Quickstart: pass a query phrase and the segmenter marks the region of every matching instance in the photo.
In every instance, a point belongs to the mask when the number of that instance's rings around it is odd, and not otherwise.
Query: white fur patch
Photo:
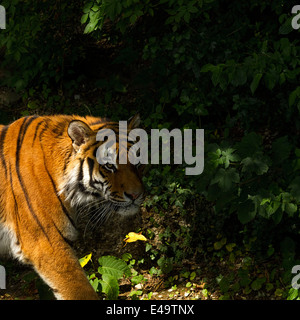
[[[25,258],[22,252],[21,248],[19,244],[16,236],[14,232],[9,228],[0,223],[0,255],[11,255],[16,258],[22,262],[25,262]]]

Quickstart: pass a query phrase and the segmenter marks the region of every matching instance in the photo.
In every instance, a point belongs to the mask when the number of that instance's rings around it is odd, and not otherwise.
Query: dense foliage
[[[1,30],[0,39],[3,58],[2,66],[9,75],[1,79],[2,84],[16,89],[22,95],[22,114],[39,111],[75,113],[111,116],[115,120],[125,119],[139,110],[146,129],[155,128],[205,129],[205,170],[200,176],[185,176],[184,165],[151,166],[145,178],[145,183],[150,195],[146,202],[146,207],[167,217],[174,216],[182,223],[170,225],[160,235],[161,246],[147,245],[146,251],[157,264],[156,268],[166,274],[172,272],[172,266],[186,258],[202,259],[207,256],[222,259],[237,259],[245,249],[252,259],[276,259],[277,267],[284,269],[283,277],[287,290],[282,297],[297,298],[297,291],[290,289],[291,269],[295,263],[299,249],[300,155],[299,137],[300,125],[300,57],[299,33],[290,27],[292,3],[281,0],[272,1],[164,0],[131,0],[39,1],[11,0],[2,2],[7,10],[8,18],[7,30]],[[236,282],[248,292],[260,289],[266,282],[266,290],[277,289],[267,285],[266,278],[249,279],[251,262],[247,261],[235,276],[219,276],[217,280],[223,293],[230,298],[229,290]],[[77,92],[98,97],[81,105],[74,101]],[[12,108],[0,112],[4,119],[9,115],[18,115],[19,109]]]

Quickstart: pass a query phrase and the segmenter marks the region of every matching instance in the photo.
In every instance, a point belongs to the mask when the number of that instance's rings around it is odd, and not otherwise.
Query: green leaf
[[[200,70],[200,72],[204,72],[204,73],[209,71],[213,72],[217,70],[218,68],[219,67],[212,64],[207,64],[203,66]]]
[[[266,282],[266,278],[264,277],[262,278],[258,278],[252,282],[251,287],[252,289],[256,291],[261,289],[263,284]]]
[[[276,71],[272,70],[272,71],[266,73],[264,77],[264,80],[266,85],[269,90],[272,90],[274,87],[276,83],[277,79],[277,75]]]
[[[211,79],[214,86],[216,87],[220,81],[220,77],[222,70],[222,68],[218,65],[217,67],[216,65],[216,69],[213,72]]]
[[[288,136],[283,136],[285,137],[281,137],[275,140],[272,145],[272,158],[274,163],[277,164],[283,163],[289,156],[292,149],[292,145],[290,144],[288,140]]]
[[[267,172],[269,168],[266,162],[261,155],[254,155],[254,157],[247,157],[241,161],[242,166],[243,164],[242,172],[254,172],[258,175],[261,175]]]
[[[221,240],[214,243],[214,248],[215,250],[219,250],[226,244],[227,240],[227,238],[225,237],[221,239]]]
[[[280,35],[284,35],[288,34],[293,31],[294,31],[294,30],[292,26],[292,21],[293,17],[289,17],[285,22],[284,25],[283,23],[279,29],[279,33]]]
[[[289,105],[290,107],[294,104],[297,97],[299,98],[300,96],[300,87],[297,87],[295,90],[290,93],[289,98]]]
[[[89,281],[95,291],[97,292],[98,287],[99,283],[99,279],[97,278],[93,279],[90,279]]]
[[[255,205],[253,201],[249,199],[248,199],[244,202],[239,204],[238,209],[238,219],[239,219],[241,223],[245,224],[254,219],[257,210]]]
[[[290,216],[292,216],[297,210],[297,205],[293,203],[286,203],[285,206],[284,211]]]
[[[100,283],[102,288],[102,292],[106,294],[108,299],[111,300],[115,300],[118,298],[119,292],[119,285],[117,279],[111,275],[107,274],[103,274],[102,279],[103,280],[99,280]]]
[[[297,177],[290,183],[289,188],[292,191],[290,191],[292,196],[296,199],[296,201],[300,203],[300,178],[299,176]]]
[[[271,200],[270,198],[268,201],[262,201],[261,206],[265,210],[259,210],[259,214],[268,219],[278,210],[281,204],[280,199],[279,201],[278,197],[276,198]],[[264,200],[266,200],[265,198]]]
[[[294,300],[298,298],[298,290],[297,290],[293,288],[292,287],[289,291],[288,295],[287,300]]]
[[[129,253],[124,253],[122,256],[122,261],[123,259],[126,263],[127,262],[131,259],[132,259],[132,255]]]
[[[161,257],[157,262],[158,265],[161,269],[163,273],[167,274],[171,272],[173,268],[173,258]]]
[[[253,95],[256,90],[258,86],[262,76],[262,73],[257,73],[254,77],[251,83],[250,88]]]
[[[220,289],[222,293],[226,293],[229,289],[230,284],[228,278],[225,277],[221,275],[219,275],[216,279],[216,280],[220,287]]]
[[[247,80],[247,75],[245,69],[241,68],[237,68],[239,69],[236,69],[233,75],[231,82],[234,86],[240,86],[245,84]]]
[[[87,3],[86,3],[83,9],[84,14],[85,13],[89,13],[89,10],[90,12],[92,5],[93,7],[93,2],[89,2]]]
[[[130,23],[133,24],[135,23],[137,19],[137,15],[135,14],[133,14],[130,18]]]
[[[87,20],[89,15],[90,14],[86,13],[82,15],[81,20],[81,24],[87,23],[86,22]]]
[[[229,148],[227,149],[222,151],[221,154],[222,155],[221,158],[222,159],[225,166],[225,169],[229,167],[230,163],[231,162],[235,162],[240,160],[240,157],[236,154],[234,154],[236,150],[237,149]]]
[[[240,180],[239,175],[236,169],[234,168],[230,168],[226,170],[222,168],[220,168],[214,178],[211,182],[211,184],[218,183],[219,187],[223,190],[221,191],[229,191],[231,188],[233,183],[238,183]]]
[[[257,152],[261,150],[262,139],[260,135],[256,134],[255,132],[251,132],[243,137],[241,141],[235,145],[235,149],[236,148],[238,153],[242,158],[251,157]]]
[[[102,265],[98,268],[98,272],[102,274],[103,275],[107,274],[117,279],[121,279],[125,273],[126,277],[131,275],[131,272],[128,266],[125,261],[122,260],[113,256],[104,256],[99,258],[99,264]]]
[[[92,23],[90,21],[86,26],[84,30],[84,34],[87,34],[92,32],[93,30],[94,32],[94,27]]]

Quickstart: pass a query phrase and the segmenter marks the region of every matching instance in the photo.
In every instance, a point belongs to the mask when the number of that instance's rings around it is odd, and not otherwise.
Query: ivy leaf
[[[239,156],[236,154],[234,154],[236,150],[237,149],[229,148],[227,150],[223,150],[221,153],[221,158],[223,161],[225,168],[225,169],[229,167],[230,163],[231,162],[235,162],[240,160]]]
[[[259,214],[264,217],[268,219],[274,214],[275,214],[280,207],[281,204],[280,195],[276,196],[278,197],[266,198],[262,199],[260,206]]]
[[[239,175],[236,169],[232,168],[230,168],[226,170],[222,168],[220,168],[216,174],[216,175],[212,181],[211,184],[213,184],[218,183],[219,187],[225,192],[230,190],[232,186],[233,183],[237,183],[241,180],[240,179]]]
[[[266,278],[264,277],[260,278],[258,278],[252,282],[251,287],[252,289],[256,291],[261,289],[263,284],[266,282]]]

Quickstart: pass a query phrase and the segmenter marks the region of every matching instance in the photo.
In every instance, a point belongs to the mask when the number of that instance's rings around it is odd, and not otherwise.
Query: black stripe
[[[96,189],[98,192],[98,188],[94,185],[97,183],[99,183],[103,188],[103,183],[101,181],[97,181],[93,179],[93,173],[95,162],[94,160],[88,157],[87,159],[89,168],[89,173],[90,177],[89,184],[90,187]]]
[[[93,153],[93,157],[96,159],[97,159],[96,155],[97,153],[98,147],[94,149]]]
[[[83,151],[83,153],[85,153],[91,149],[93,147],[97,145],[99,145],[99,143],[101,142],[97,141],[93,143],[92,144],[87,146]]]
[[[46,164],[45,163],[45,168],[48,175],[50,179],[56,196],[60,203],[62,209],[65,215],[67,216],[71,223],[74,228],[75,228],[73,221],[68,211],[64,205],[61,199],[58,195],[58,193],[55,183],[48,170],[46,166]],[[45,157],[44,159],[44,164],[45,162]]]
[[[20,128],[19,134],[18,135],[17,143],[16,156],[16,160],[18,156],[19,158],[20,153],[20,149],[22,145],[26,132],[29,126],[33,120],[37,118],[37,116],[31,116],[27,122],[28,117],[25,117],[23,122]]]
[[[59,229],[53,221],[53,223],[55,228],[63,240],[69,244],[69,245],[73,245],[71,244],[73,243],[66,238],[64,236],[60,230]]]
[[[33,147],[37,134],[38,130],[41,124],[45,122],[44,121],[40,121],[36,126],[36,127],[33,140],[32,145]]]
[[[43,129],[41,131],[39,135],[39,140],[41,143],[42,136],[44,133],[49,127],[48,121],[44,121],[45,125]]]
[[[2,128],[0,138],[0,155],[1,161],[5,171],[5,178],[7,175],[7,169],[5,160],[4,149],[4,145],[5,139],[7,132],[9,126],[4,126],[6,127]]]
[[[79,189],[79,191],[83,193],[88,195],[92,195],[98,197],[99,197],[100,194],[101,196],[100,192],[94,192],[87,190],[83,184],[83,183],[80,182],[78,185]]]
[[[23,141],[27,130],[30,124],[35,118],[36,117],[31,117],[27,123],[27,118],[25,118],[20,128],[17,141],[16,156],[16,170],[20,185],[24,194],[26,202],[30,212],[37,223],[41,229],[48,240],[50,243],[50,240],[45,230],[41,224],[33,209],[28,193],[25,187],[24,182],[21,176],[20,171],[19,163],[20,161],[20,152]]]
[[[15,207],[15,211],[14,211],[16,218],[16,236],[18,241],[21,241],[20,237],[19,228],[19,223],[20,219],[18,209],[18,203],[17,203],[14,191],[12,179],[12,175],[11,168],[10,168],[9,172],[10,180],[9,178],[10,182],[11,191],[13,196]]]
[[[103,179],[107,179],[107,177],[102,173],[101,168],[102,168],[100,165],[99,169],[99,173]]]
[[[41,147],[43,154],[44,164],[45,170],[50,180],[54,190],[56,196],[60,203],[62,209],[64,213],[67,217],[71,223],[74,228],[75,228],[72,218],[71,218],[69,213],[58,194],[58,190],[57,189],[54,181],[47,167],[46,163],[45,154],[41,143]]]
[[[94,180],[93,179],[94,162],[94,160],[88,157],[87,159],[89,170],[90,181]]]
[[[65,172],[70,161],[70,158],[72,154],[73,149],[69,149],[66,154],[64,165],[63,170],[63,175],[65,175]]]
[[[84,159],[81,159],[80,162],[80,166],[79,170],[78,181],[82,181],[83,179],[83,165]]]
[[[109,123],[111,123],[111,119],[107,118],[102,118],[98,120],[89,124],[89,126],[99,125],[101,124],[102,126],[101,127],[108,124]]]
[[[95,187],[96,184],[100,184],[102,188],[104,184],[104,183],[100,181],[96,180],[94,181],[93,182],[93,188],[94,186],[97,190],[97,187]]]
[[[105,123],[103,123],[103,120],[101,120],[88,124],[91,126],[92,126],[96,125],[101,124],[105,125]]]

